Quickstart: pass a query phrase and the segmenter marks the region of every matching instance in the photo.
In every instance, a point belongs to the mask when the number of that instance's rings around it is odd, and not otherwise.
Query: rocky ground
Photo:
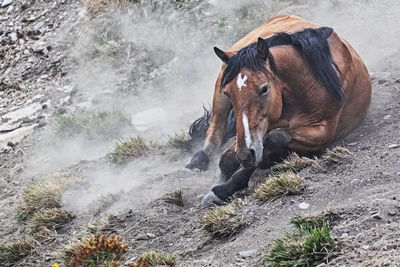
[[[398,64],[399,50],[381,59],[382,67],[371,73],[373,84],[373,100],[367,118],[361,127],[337,144],[345,147],[352,153],[348,159],[319,171],[306,169],[299,173],[305,180],[306,189],[300,196],[290,196],[263,203],[253,197],[254,188],[267,177],[269,171],[259,171],[254,175],[249,189],[244,194],[248,202],[241,210],[248,225],[237,235],[223,239],[212,239],[200,226],[200,220],[209,210],[200,206],[200,199],[216,181],[217,173],[216,158],[207,172],[199,173],[183,169],[191,154],[169,149],[166,153],[155,153],[142,160],[137,160],[124,167],[110,167],[105,155],[119,135],[114,133],[106,138],[58,138],[53,140],[51,119],[54,114],[86,112],[106,106],[113,99],[143,108],[150,97],[143,88],[162,88],[161,82],[172,86],[204,86],[211,92],[207,95],[189,92],[201,109],[200,99],[210,99],[213,80],[207,84],[194,82],[198,77],[190,76],[190,82],[180,83],[167,77],[182,71],[178,66],[191,57],[175,58],[173,46],[168,46],[168,38],[164,35],[166,49],[154,59],[153,54],[160,49],[133,41],[124,29],[128,26],[123,19],[115,19],[116,15],[126,19],[124,11],[92,15],[81,2],[65,0],[55,1],[28,1],[2,0],[0,6],[0,223],[0,245],[27,237],[26,228],[16,221],[15,212],[20,202],[23,189],[31,182],[54,176],[80,177],[88,182],[68,189],[63,196],[63,206],[75,214],[75,219],[56,233],[54,239],[37,245],[31,255],[21,261],[17,266],[48,266],[59,261],[56,254],[90,222],[111,213],[116,215],[104,231],[120,234],[129,245],[125,263],[146,251],[155,250],[169,252],[177,256],[179,266],[260,266],[262,257],[274,241],[290,229],[289,219],[295,214],[316,215],[328,210],[340,215],[331,232],[338,245],[338,252],[326,266],[400,266],[400,222],[400,123],[400,68]],[[201,46],[209,46],[210,40],[227,45],[253,27],[249,21],[258,21],[262,16],[259,11],[244,8],[234,12],[216,11],[210,14],[207,5],[201,1],[185,8],[190,11],[180,18],[181,25],[168,15],[168,20],[155,11],[169,30],[168,23],[183,32],[187,21],[196,21],[200,30],[212,32],[204,39],[193,33],[186,32],[180,37],[188,36]],[[276,6],[270,5],[271,13],[282,11],[299,12],[307,9],[307,1],[287,1]],[[181,187],[184,193],[184,207],[164,203],[161,199],[165,193]],[[186,126],[194,118],[188,110],[189,116],[175,116],[172,129]],[[183,91],[158,91],[163,96],[154,103],[160,106],[169,94],[188,96]],[[127,18],[138,20],[147,18],[136,5]],[[210,63],[207,54],[198,53],[196,63],[201,64]],[[200,75],[213,75],[218,70],[198,68]],[[123,131],[138,133],[133,124]],[[302,202],[309,203],[308,209],[299,209]],[[123,109],[123,115],[130,119],[132,114]],[[169,136],[167,129],[156,136]],[[147,23],[142,28],[153,29],[154,25]],[[185,41],[183,47],[192,45],[191,41]],[[88,38],[99,33],[100,39]],[[154,5],[144,13],[158,8]],[[56,143],[53,150],[48,144]],[[176,103],[172,103],[170,108],[176,108]]]

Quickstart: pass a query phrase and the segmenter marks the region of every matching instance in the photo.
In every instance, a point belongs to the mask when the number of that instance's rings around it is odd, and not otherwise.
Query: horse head
[[[221,86],[220,90],[229,98],[233,106],[236,118],[237,142],[236,146],[237,158],[245,168],[250,168],[258,166],[262,159],[263,151],[263,140],[268,130],[270,123],[279,119],[282,110],[281,83],[271,69],[275,67],[267,42],[263,39],[259,37],[258,42],[240,50],[236,53],[229,52],[225,52],[215,47],[214,50],[217,55],[226,65],[221,80]]]

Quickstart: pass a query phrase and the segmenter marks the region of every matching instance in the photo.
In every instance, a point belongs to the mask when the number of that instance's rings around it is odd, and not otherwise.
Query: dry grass
[[[322,156],[322,160],[326,163],[332,163],[336,164],[340,163],[351,156],[351,154],[349,150],[343,147],[337,146],[332,149],[328,149],[324,155]]]
[[[146,155],[150,150],[150,148],[143,138],[139,136],[135,138],[130,138],[127,140],[121,140],[115,143],[114,147],[112,151],[108,153],[108,156],[113,163],[119,163],[117,164],[126,163],[130,159],[134,158],[138,158]]]
[[[20,221],[25,221],[33,216],[37,212],[43,209],[61,208],[61,194],[64,189],[70,184],[77,181],[77,178],[57,177],[50,177],[50,178],[29,184],[24,190],[22,194],[22,200],[17,210],[17,216]]]
[[[91,138],[96,137],[111,137],[118,133],[117,131],[122,127],[128,125],[129,122],[120,111],[116,110],[112,111],[102,111],[73,114],[61,114],[52,116],[51,124],[53,131],[58,135],[65,137],[81,135]]]
[[[255,194],[256,198],[265,201],[272,198],[279,197],[292,194],[297,194],[301,193],[304,188],[302,181],[298,174],[291,171],[287,171],[289,172],[280,173],[276,175],[271,176],[267,179],[265,183],[262,184],[256,189]]]
[[[6,266],[4,267],[13,266],[17,266],[16,263],[30,254],[33,248],[31,242],[27,241],[17,241],[17,242],[6,244],[0,245],[0,266]]]
[[[173,136],[169,136],[169,139],[167,143],[167,147],[176,148],[176,149],[185,150],[189,150],[190,148],[190,137],[188,133],[183,130],[176,132]]]
[[[298,172],[303,169],[312,165],[314,161],[311,159],[305,157],[301,157],[296,153],[291,153],[284,161],[271,167],[271,172],[274,173],[281,173],[289,171],[297,173]]]
[[[72,256],[68,264],[69,267],[84,266],[92,267],[103,266],[120,266],[120,261],[122,261],[124,253],[127,251],[127,244],[122,244],[122,237],[113,235],[109,236],[106,236],[102,234],[95,234],[85,242],[81,243],[76,246]]]
[[[143,253],[135,263],[131,263],[127,266],[132,267],[142,267],[161,266],[174,266],[176,263],[176,258],[173,256],[166,253],[162,253],[154,251],[150,251],[150,252]]]
[[[328,260],[332,255],[334,248],[334,244],[330,234],[330,230],[322,216],[306,217],[297,216],[292,219],[292,223],[295,227],[294,231],[286,234],[286,236],[275,241],[274,245],[264,259],[267,266],[279,267],[284,266],[313,266],[320,262]]]
[[[183,207],[184,206],[183,197],[183,191],[182,189],[178,189],[174,191],[169,193],[163,198],[166,203],[169,203],[174,204],[178,206]]]
[[[234,199],[232,202],[224,206],[215,207],[208,212],[201,220],[201,224],[203,228],[207,231],[214,237],[229,237],[239,232],[247,223],[243,216],[238,214],[238,209],[246,203],[239,199]]]
[[[71,221],[73,217],[68,211],[58,208],[52,208],[48,209],[43,209],[35,213],[32,217],[27,223],[30,233],[34,238],[39,240],[43,240],[51,236],[54,231],[55,230],[60,228],[67,223]]]

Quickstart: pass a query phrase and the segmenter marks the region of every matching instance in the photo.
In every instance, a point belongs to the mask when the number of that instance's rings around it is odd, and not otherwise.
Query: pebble
[[[349,236],[348,233],[344,233],[340,236],[343,238],[347,238]]]
[[[33,30],[38,30],[42,28],[44,26],[44,22],[41,21],[39,22],[33,27],[35,29]]]
[[[257,252],[254,250],[248,250],[244,251],[240,251],[239,254],[242,258],[247,258],[252,256]]]
[[[18,39],[17,33],[16,32],[12,32],[9,36],[12,42],[16,42]]]
[[[310,204],[309,204],[305,202],[302,202],[298,204],[299,208],[303,210],[305,210],[309,208]]]
[[[371,214],[371,217],[375,219],[382,219],[382,218],[378,212]]]
[[[388,145],[388,148],[396,148],[400,146],[400,144],[392,144]]]
[[[1,7],[6,7],[10,5],[11,3],[12,5],[13,0],[4,0],[1,5]]]
[[[384,120],[386,120],[390,118],[392,116],[390,115],[385,115],[384,118]]]

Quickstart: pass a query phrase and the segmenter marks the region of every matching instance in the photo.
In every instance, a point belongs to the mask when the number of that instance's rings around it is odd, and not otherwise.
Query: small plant
[[[0,266],[16,266],[16,263],[30,254],[33,248],[31,242],[27,241],[17,241],[17,242],[6,244],[0,245]]]
[[[122,237],[112,235],[108,237],[103,234],[96,234],[84,243],[76,246],[76,248],[70,261],[68,266],[72,267],[81,266],[87,266],[91,267],[102,266],[120,266],[120,261],[122,261],[124,253],[127,251],[127,245],[122,243]]]
[[[161,266],[174,266],[176,263],[176,258],[166,253],[162,253],[154,251],[149,251],[151,252],[147,252],[143,253],[135,263],[131,263],[127,266],[132,267],[142,267]]]
[[[326,163],[332,163],[337,164],[341,162],[345,159],[349,158],[351,154],[349,150],[343,147],[337,146],[332,149],[328,149],[324,155],[322,156],[322,160]]]
[[[55,133],[62,136],[66,137],[79,135],[83,135],[87,137],[94,137],[101,136],[106,137],[113,136],[118,133],[118,129],[128,124],[128,120],[124,117],[122,113],[116,110],[110,112],[106,111],[101,111],[88,113],[72,114],[69,115],[65,114],[57,115],[53,116],[51,124]]]
[[[172,136],[169,136],[169,139],[167,143],[167,147],[169,147],[187,151],[188,150],[190,149],[190,137],[188,133],[182,130],[177,132]]]
[[[165,195],[164,200],[166,203],[176,204],[175,205],[182,207],[184,206],[183,197],[183,190],[181,189],[177,189],[179,190],[176,190]]]
[[[53,176],[49,177],[49,178],[31,183],[23,190],[22,195],[22,199],[17,209],[17,217],[20,221],[25,222],[30,218],[37,212],[43,209],[61,208],[61,194],[66,187],[75,182],[80,179],[75,177]]]
[[[277,173],[281,173],[289,171],[296,173],[303,169],[312,165],[314,161],[310,159],[305,157],[301,157],[296,153],[292,153],[282,162],[275,165],[271,167],[271,172],[276,174]]]
[[[67,223],[73,219],[73,217],[68,211],[58,208],[53,208],[49,209],[43,209],[35,213],[32,217],[28,222],[28,227],[30,231],[30,234],[34,236],[34,238],[41,240],[46,238],[52,234],[54,230],[60,228]]]
[[[143,156],[147,154],[150,150],[149,146],[148,146],[143,138],[139,136],[139,137],[134,138],[130,138],[127,140],[122,140],[115,143],[113,150],[109,152],[108,156],[113,163],[125,163],[131,158],[138,158]]]
[[[286,234],[286,236],[275,241],[274,245],[265,258],[266,265],[274,267],[291,266],[311,266],[323,261],[327,261],[331,257],[334,250],[334,243],[331,237],[329,228],[326,223],[319,217],[314,217],[302,218],[298,216],[292,219],[292,223],[295,227],[294,231]]]
[[[212,209],[202,218],[201,223],[202,227],[207,231],[214,237],[229,237],[239,232],[247,223],[243,216],[238,215],[238,209],[245,204],[242,200],[238,199],[234,199],[232,202],[224,206],[219,206]]]
[[[42,209],[60,208],[60,195],[59,188],[57,184],[49,180],[45,181],[39,181],[31,184],[27,186],[24,190],[22,194],[22,201],[19,206],[17,210],[17,215],[20,220],[25,221],[38,211]]]
[[[293,194],[297,194],[301,193],[304,188],[304,186],[300,177],[292,171],[288,171],[274,176],[270,176],[266,181],[266,182],[262,184],[256,189],[255,194],[256,198],[264,201],[272,198],[277,197]]]

